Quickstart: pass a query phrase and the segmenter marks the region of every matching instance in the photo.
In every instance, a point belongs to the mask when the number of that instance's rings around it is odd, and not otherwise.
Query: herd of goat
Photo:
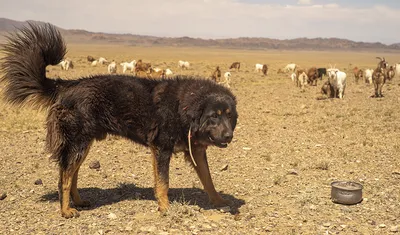
[[[303,90],[306,84],[317,86],[318,79],[322,80],[323,76],[327,76],[328,80],[322,85],[321,92],[331,98],[343,98],[346,86],[346,80],[347,74],[333,66],[329,68],[322,68],[312,67],[308,69],[304,69],[293,63],[287,64],[283,69],[278,69],[277,73],[290,73],[290,77],[294,83]],[[395,74],[400,75],[400,64],[389,65],[385,58],[375,57],[380,60],[375,69],[365,69],[365,71],[357,67],[352,68],[356,84],[363,79],[366,83],[373,84],[375,92],[373,97],[383,97],[382,92],[382,88],[387,80],[392,80]],[[154,78],[171,78],[173,72],[168,67],[167,69],[153,68],[150,63],[144,63],[140,58],[138,61],[134,60],[130,62],[124,62],[120,63],[123,73],[129,71],[139,77]],[[114,61],[110,62],[101,56],[98,60],[91,56],[87,56],[87,60],[92,66],[103,65],[107,65],[107,72],[114,75],[117,71],[117,63]],[[230,87],[231,75],[230,71],[224,73],[222,81],[221,76],[222,74],[219,66],[217,66],[210,76],[212,80],[220,84]],[[63,70],[68,70],[74,68],[73,62],[69,59],[65,59],[59,64]],[[268,73],[268,66],[265,64],[255,64],[255,72],[261,72],[266,77]],[[187,69],[191,66],[189,62],[180,60],[177,65],[182,70]],[[234,62],[228,69],[238,71],[240,70],[240,62]]]

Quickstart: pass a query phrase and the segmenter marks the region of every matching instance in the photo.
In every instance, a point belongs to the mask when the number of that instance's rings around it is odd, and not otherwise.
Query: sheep
[[[296,64],[292,63],[288,64],[287,64],[284,69],[283,71],[288,72],[295,72],[295,70],[296,70],[298,66]]]
[[[189,69],[190,65],[191,64],[187,61],[185,61],[179,60],[178,63],[178,67],[182,69]]]
[[[112,61],[108,66],[108,73],[113,74],[115,74],[117,70],[117,66],[115,61]]]
[[[134,71],[136,63],[136,60],[131,61],[130,63],[126,62],[120,63],[120,64],[123,68],[123,73],[125,73],[128,69],[132,72]]]
[[[237,72],[239,72],[240,66],[240,62],[233,62],[229,68],[230,69],[236,69]]]
[[[61,61],[58,65],[60,65],[62,70],[69,70],[69,68],[73,69],[74,67],[74,65],[72,61],[68,59],[65,59]]]
[[[317,86],[318,77],[319,77],[318,71],[316,67],[311,67],[313,68],[308,69],[307,73],[308,79],[308,83],[309,81],[310,85],[314,85],[314,80],[315,82],[315,86]]]
[[[167,78],[171,78],[173,74],[173,73],[168,67],[165,71],[165,77]]]
[[[224,76],[225,80],[225,81],[217,83],[225,86],[228,88],[230,88],[231,74],[230,72],[225,72]]]
[[[327,69],[328,77],[328,81],[331,87],[332,91],[331,98],[336,98],[343,99],[346,86],[346,77],[347,77],[346,73],[339,70],[340,69],[333,68],[329,68],[331,69]]]
[[[213,73],[212,72],[211,79],[215,82],[216,82],[220,80],[221,76],[221,72],[219,68],[219,66],[217,66]]]
[[[297,87],[301,87],[301,90],[304,91],[304,87],[307,83],[308,77],[307,75],[304,71],[302,72],[297,76],[295,77],[297,77],[296,84]]]
[[[372,83],[372,75],[374,71],[373,69],[366,69],[365,72],[365,83],[373,84]]]
[[[95,61],[94,57],[93,57],[89,55],[87,57],[87,61],[90,62],[91,62]]]

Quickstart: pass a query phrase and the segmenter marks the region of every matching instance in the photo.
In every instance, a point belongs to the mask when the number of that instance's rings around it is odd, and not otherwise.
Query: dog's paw
[[[79,217],[79,213],[76,209],[72,208],[67,208],[69,209],[63,210],[61,211],[62,217],[66,218],[67,219],[75,217]]]

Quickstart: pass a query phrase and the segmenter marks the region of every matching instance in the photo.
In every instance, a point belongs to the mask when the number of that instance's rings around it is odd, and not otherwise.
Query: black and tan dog
[[[99,75],[75,80],[51,79],[46,77],[46,66],[59,64],[66,53],[66,48],[60,33],[50,24],[40,25],[30,24],[18,32],[9,36],[3,50],[4,56],[1,66],[3,75],[1,79],[5,84],[5,97],[8,102],[15,104],[30,104],[48,108],[46,145],[54,160],[58,162],[60,171],[59,186],[59,195],[62,216],[69,218],[79,216],[78,210],[70,207],[70,195],[75,206],[88,206],[89,202],[82,200],[77,190],[78,170],[85,159],[94,140],[103,140],[107,134],[122,136],[152,149],[155,185],[155,194],[160,211],[166,211],[170,207],[167,194],[169,186],[169,167],[171,155],[178,151],[183,151],[186,159],[190,160],[213,204],[217,206],[223,206],[230,203],[219,195],[215,189],[210,175],[206,152],[208,146],[226,147],[231,142],[237,121],[236,100],[233,94],[227,89],[208,80],[188,77],[177,77],[166,80],[155,80],[119,75]]]

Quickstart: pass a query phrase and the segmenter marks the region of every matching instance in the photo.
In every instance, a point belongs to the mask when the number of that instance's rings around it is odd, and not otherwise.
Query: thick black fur
[[[34,104],[48,109],[47,126],[47,147],[52,156],[59,164],[61,171],[67,171],[70,166],[81,161],[93,140],[100,140],[105,138],[107,134],[122,136],[135,142],[152,148],[157,154],[156,159],[158,164],[163,164],[168,168],[171,155],[174,150],[181,148],[188,151],[188,132],[191,127],[191,143],[195,146],[211,146],[225,147],[232,139],[238,116],[236,110],[236,100],[233,94],[226,88],[208,80],[185,76],[178,76],[172,79],[153,80],[121,75],[99,75],[75,80],[51,79],[46,77],[46,65],[57,65],[64,57],[66,53],[66,47],[59,32],[51,24],[41,25],[30,24],[18,33],[10,35],[7,42],[3,47],[3,52],[5,56],[2,60],[1,68],[3,75],[1,79],[5,84],[5,97],[8,102],[15,104]]]

